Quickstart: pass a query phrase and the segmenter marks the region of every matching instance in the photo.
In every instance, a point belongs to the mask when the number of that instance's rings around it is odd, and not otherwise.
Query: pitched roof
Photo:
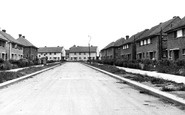
[[[103,50],[113,47],[114,47],[115,42],[110,42],[112,43],[109,43],[106,47],[101,50]]]
[[[0,30],[0,34],[2,34],[5,38],[11,42],[21,45],[23,45],[19,42],[9,34],[5,32],[1,31]]]
[[[149,36],[151,32],[152,33],[157,27],[158,29],[159,25],[157,25],[148,30],[145,30],[147,31],[143,33],[136,41],[143,39]]]
[[[163,32],[164,32],[170,29],[173,24],[178,22],[180,19],[179,17],[175,17],[165,22],[160,24],[154,31],[150,33],[150,36],[155,35],[160,35],[160,34],[161,28]],[[171,26],[171,24],[172,24],[172,25]]]
[[[54,53],[58,53],[62,51],[63,47],[41,47],[38,49],[38,53],[52,53],[50,52]]]
[[[89,52],[89,47],[83,46],[74,46],[70,48],[69,51],[71,53],[85,53]],[[91,46],[90,48],[90,52],[97,52],[97,46]]]
[[[147,29],[144,30],[133,35],[127,40],[123,43],[125,44],[130,43],[134,41],[134,38],[136,40],[140,38],[140,36],[141,36],[147,32],[149,30]]]
[[[30,42],[26,39],[22,37],[20,37],[16,40],[19,42],[23,45],[26,46],[28,46],[31,47],[29,46],[33,47],[38,48],[35,46]]]
[[[175,30],[184,26],[185,26],[185,17],[183,18],[178,22],[175,24],[174,25],[171,29],[170,29],[165,32],[169,32]]]
[[[120,46],[125,42],[125,38],[121,38],[117,40],[116,40],[114,44],[115,47],[119,47]]]
[[[0,35],[0,39],[6,41],[8,40],[1,34]]]

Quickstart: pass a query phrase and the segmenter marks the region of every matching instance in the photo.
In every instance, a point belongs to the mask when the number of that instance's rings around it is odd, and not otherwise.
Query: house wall
[[[107,58],[110,59],[114,59],[115,54],[114,53],[114,48],[110,48],[106,49],[107,51]]]
[[[142,58],[141,59],[151,59],[149,55],[151,55],[149,53],[152,52],[156,52],[154,54],[154,56],[155,54],[154,59],[158,59],[158,54],[159,56],[158,51],[158,42],[159,36],[157,36],[150,38],[151,42],[152,43],[145,45],[141,46],[140,43],[141,40],[138,40],[136,44],[136,49],[137,59],[140,59],[139,56],[140,52],[142,54]],[[148,52],[148,56],[147,55]]]
[[[100,54],[101,58],[100,56],[101,59],[106,59],[107,57],[107,51],[105,50],[101,50]]]
[[[167,48],[168,52],[172,51],[170,50],[175,50],[175,49],[179,50],[179,59],[185,59],[185,54],[183,54],[183,50],[185,50],[185,36],[177,38],[175,38],[175,32],[177,31],[168,33]],[[174,60],[174,55],[170,56],[171,55],[168,56],[169,58]],[[169,52],[168,54],[170,54]]]
[[[0,40],[0,58],[5,60],[6,50],[6,42],[2,40]]]
[[[10,44],[10,50],[11,48],[10,52],[10,56],[9,54],[10,58],[10,59],[17,60],[21,59],[23,56],[23,47],[21,46],[22,49],[14,48],[13,49],[12,44]]]
[[[122,46],[118,46],[120,47],[116,47],[114,48],[115,52],[115,59],[121,59],[122,57],[121,56]]]
[[[89,53],[88,52],[84,53],[80,53],[76,52],[77,53],[69,53],[69,60],[74,61],[87,61],[89,58]],[[97,56],[97,53],[94,52],[94,53],[91,52],[90,54],[91,60],[96,60]]]
[[[128,45],[128,48],[124,49],[123,48],[122,46],[121,53],[122,58],[129,60],[131,60],[132,54],[132,45],[130,44],[125,44],[123,45]]]
[[[37,48],[33,47],[24,47],[23,52],[24,56],[23,57],[28,59],[33,60],[37,58],[38,50]]]

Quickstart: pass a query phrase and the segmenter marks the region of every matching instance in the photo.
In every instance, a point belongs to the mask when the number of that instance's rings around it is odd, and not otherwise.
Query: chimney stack
[[[129,39],[129,35],[127,35],[126,38],[127,41]]]
[[[5,33],[6,33],[6,30],[5,29],[1,30]]]
[[[23,37],[22,36],[22,34],[19,34],[19,38]]]

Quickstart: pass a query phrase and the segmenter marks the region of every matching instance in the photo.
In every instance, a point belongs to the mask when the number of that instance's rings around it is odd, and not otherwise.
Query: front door
[[[179,50],[174,50],[174,60],[175,60],[179,59]]]

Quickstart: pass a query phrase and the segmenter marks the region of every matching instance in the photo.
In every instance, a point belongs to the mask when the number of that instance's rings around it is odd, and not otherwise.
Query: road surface
[[[128,85],[119,83],[119,81],[104,74],[87,67],[79,63],[74,63],[70,62],[72,63],[67,63],[56,68],[40,74],[35,76],[34,77],[15,84],[7,87],[7,88],[0,89],[0,115],[185,115],[185,112],[169,104],[165,104],[157,98],[149,95],[141,94],[136,90],[129,86]]]

